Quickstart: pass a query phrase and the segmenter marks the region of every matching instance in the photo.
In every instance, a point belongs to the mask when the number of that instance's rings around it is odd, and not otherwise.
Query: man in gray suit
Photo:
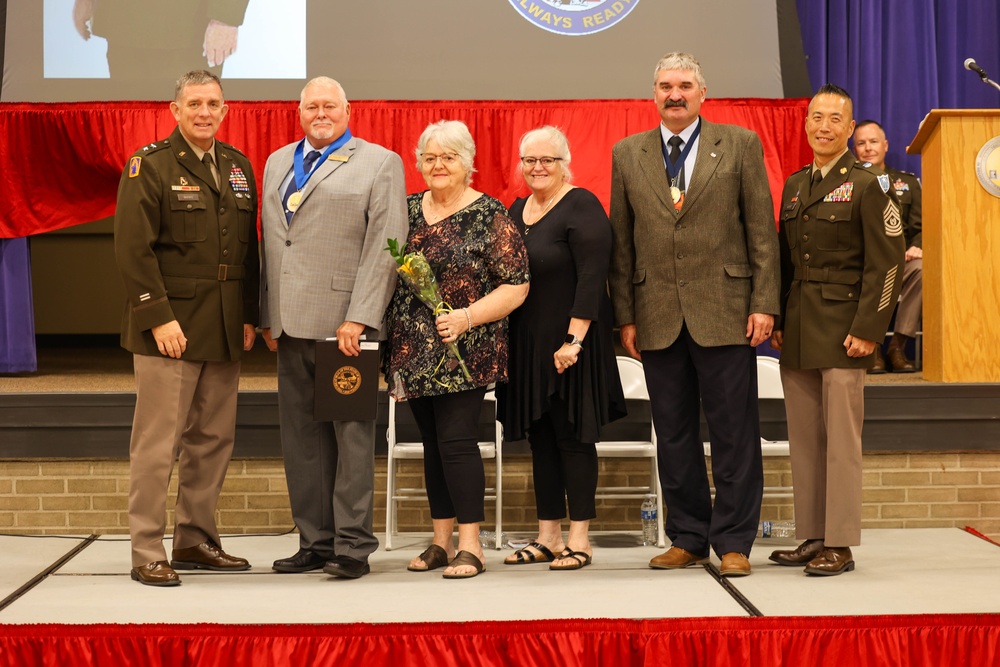
[[[384,312],[396,282],[395,264],[385,250],[386,238],[405,238],[407,231],[404,172],[400,156],[382,147],[353,137],[349,131],[350,105],[340,84],[324,76],[311,80],[302,91],[299,116],[306,137],[271,154],[265,166],[262,202],[262,254],[261,311],[262,333],[270,349],[278,353],[279,415],[282,447],[292,514],[300,535],[300,550],[293,556],[275,561],[273,568],[280,572],[304,572],[320,569],[339,577],[358,578],[369,572],[367,559],[379,544],[372,531],[374,484],[374,421],[319,422],[313,419],[316,340],[336,336],[340,351],[349,356],[359,356],[361,335],[370,339],[380,337]]]
[[[643,362],[659,449],[659,472],[667,509],[666,531],[673,546],[649,562],[652,568],[675,569],[708,562],[710,547],[721,559],[722,576],[750,575],[749,555],[759,519],[763,480],[757,397],[755,347],[770,336],[779,305],[778,239],[761,143],[756,134],[740,127],[710,123],[698,115],[707,90],[699,63],[688,53],[671,53],[661,58],[654,71],[654,99],[662,120],[658,128],[625,138],[613,148],[611,215],[614,243],[609,283],[623,345],[629,354]],[[713,508],[700,433],[699,402],[709,425],[716,498]]]

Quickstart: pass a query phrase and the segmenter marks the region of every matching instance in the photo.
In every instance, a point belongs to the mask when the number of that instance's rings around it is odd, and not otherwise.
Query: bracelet
[[[461,309],[464,311],[467,318],[467,323],[468,327],[467,331],[471,331],[473,327],[472,320],[469,310],[466,306]]]

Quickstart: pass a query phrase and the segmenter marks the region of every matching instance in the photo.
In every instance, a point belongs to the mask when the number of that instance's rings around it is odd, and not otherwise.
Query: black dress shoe
[[[275,560],[272,567],[272,570],[283,573],[302,573],[322,569],[328,559],[308,549],[300,549],[296,554],[288,558]]]
[[[328,574],[342,578],[357,579],[371,572],[368,563],[348,556],[334,556],[334,557],[324,565],[323,571]]]
[[[824,548],[824,543],[822,539],[807,540],[793,550],[775,550],[768,559],[780,565],[789,566],[793,566],[802,565],[808,563],[820,554]]]

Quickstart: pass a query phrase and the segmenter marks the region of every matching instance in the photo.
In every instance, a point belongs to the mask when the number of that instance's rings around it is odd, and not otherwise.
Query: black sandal
[[[512,565],[550,562],[557,559],[553,552],[543,545],[537,542],[531,542],[530,544],[516,551],[504,560],[504,564]],[[528,550],[530,547],[539,553]],[[512,556],[516,560],[509,560]]]
[[[431,544],[417,557],[424,562],[425,567],[416,567],[410,564],[407,568],[409,571],[422,572],[433,570],[448,565],[448,558],[445,549],[435,544]]]
[[[576,551],[566,548],[558,557],[559,560],[572,559],[571,563],[567,565],[559,565],[551,564],[549,567],[550,570],[577,570],[591,564],[592,560],[592,556],[584,552]]]

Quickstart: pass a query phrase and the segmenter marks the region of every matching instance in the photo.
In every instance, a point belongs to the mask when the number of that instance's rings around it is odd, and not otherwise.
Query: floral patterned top
[[[423,252],[434,271],[442,299],[454,309],[467,307],[503,284],[526,284],[529,280],[528,256],[520,234],[511,220],[503,203],[483,194],[467,207],[431,226],[422,215],[423,192],[407,196],[410,227],[405,252]],[[476,326],[457,340],[458,347],[472,378],[471,384],[437,333],[432,310],[425,305],[397,278],[397,285],[387,312],[388,346],[384,371],[390,394],[398,398],[412,398],[446,394],[507,381],[508,329],[507,319]]]

